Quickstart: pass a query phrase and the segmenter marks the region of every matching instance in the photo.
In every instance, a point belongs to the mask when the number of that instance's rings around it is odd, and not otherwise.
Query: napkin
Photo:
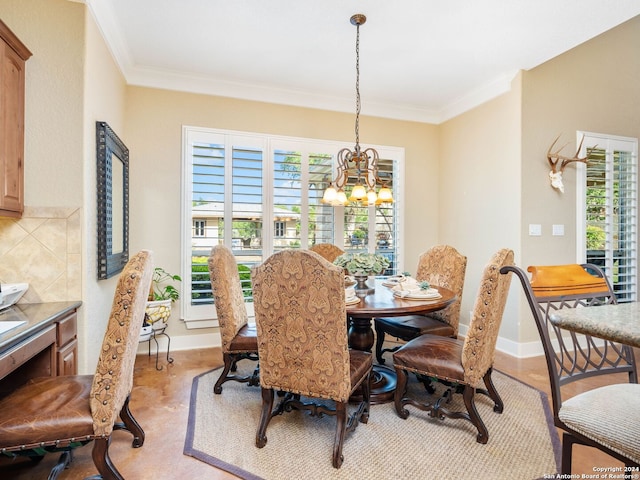
[[[393,294],[399,297],[414,296],[418,296],[431,297],[439,295],[438,289],[433,288],[421,289],[418,281],[411,277],[406,277],[406,280],[399,284],[392,287]]]

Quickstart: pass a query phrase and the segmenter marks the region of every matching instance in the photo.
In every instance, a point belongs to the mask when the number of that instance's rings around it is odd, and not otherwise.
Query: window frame
[[[636,301],[638,296],[638,276],[637,272],[638,252],[638,232],[637,227],[639,218],[638,209],[639,182],[638,177],[638,142],[637,138],[582,131],[576,131],[576,141],[578,145],[582,143],[578,156],[586,157],[590,148],[604,149],[607,167],[607,172],[611,165],[614,151],[621,151],[630,152],[635,163],[635,180],[634,178],[636,200],[634,221],[632,222],[636,229],[633,245],[624,251],[633,251],[632,262],[636,265],[632,282],[635,288],[631,294],[631,301]],[[587,165],[583,163],[577,163],[576,182],[576,254],[578,263],[585,263],[587,259],[587,207],[586,203],[587,185]],[[614,281],[610,273],[611,266],[606,264],[603,269],[614,286]],[[611,250],[609,247],[604,250]]]
[[[225,157],[231,153],[226,151],[236,143],[228,141],[231,139],[246,143],[250,146],[262,149],[265,165],[264,169],[263,186],[264,197],[262,223],[263,230],[261,250],[264,259],[275,250],[273,243],[275,224],[273,216],[273,170],[276,151],[288,150],[293,151],[302,151],[306,158],[312,154],[331,154],[333,159],[333,173],[335,178],[337,152],[343,148],[353,148],[350,143],[326,140],[284,136],[182,125],[182,184],[181,261],[181,289],[180,316],[185,322],[188,329],[214,327],[218,326],[217,313],[210,303],[205,305],[192,305],[191,299],[192,209],[192,193],[193,165],[191,160],[194,142],[217,143],[225,145]],[[367,145],[377,150],[381,157],[395,162],[394,196],[396,207],[396,229],[399,237],[396,242],[396,258],[398,271],[403,271],[404,233],[404,197],[403,193],[404,173],[404,148],[387,146]],[[372,224],[369,233],[368,249],[372,254],[376,250],[375,215],[370,215]],[[232,218],[232,209],[231,188],[225,188],[224,218]],[[344,222],[334,222],[334,242],[340,246],[344,233]],[[303,196],[300,214],[303,219],[309,215],[309,203],[307,197]],[[301,234],[301,248],[308,248],[308,231],[303,227]],[[335,218],[344,218],[343,207],[334,207],[335,211]],[[249,317],[253,317],[253,306],[251,302],[246,302]],[[225,177],[225,186],[231,181],[230,175]],[[225,228],[231,228],[231,222],[225,222]],[[308,176],[308,164],[307,171],[303,171],[302,177]],[[231,242],[231,235],[223,237]]]

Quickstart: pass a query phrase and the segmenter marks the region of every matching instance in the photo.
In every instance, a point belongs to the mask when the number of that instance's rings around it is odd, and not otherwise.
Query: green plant
[[[390,264],[389,260],[385,257],[378,254],[358,253],[354,254],[346,253],[337,257],[333,263],[345,269],[351,274],[364,274],[366,275],[381,274]]]
[[[161,267],[156,267],[152,278],[151,287],[148,300],[150,301],[167,300],[171,300],[172,303],[179,299],[180,294],[178,289],[170,282],[178,282],[183,281],[179,275],[170,274]]]

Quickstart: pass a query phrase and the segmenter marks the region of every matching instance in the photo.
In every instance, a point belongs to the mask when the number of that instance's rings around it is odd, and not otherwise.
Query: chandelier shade
[[[322,202],[330,205],[337,206],[353,203],[372,205],[379,205],[383,203],[393,203],[393,197],[391,189],[388,185],[388,180],[384,180],[379,177],[378,170],[379,155],[377,151],[372,148],[361,149],[359,142],[359,118],[361,106],[359,84],[359,27],[366,22],[366,16],[359,14],[355,14],[350,19],[351,24],[355,25],[357,30],[356,39],[356,96],[355,145],[353,149],[344,148],[337,153],[337,175],[335,180],[331,181],[324,192]],[[348,198],[345,191],[350,177],[357,179]],[[379,190],[376,194],[376,188],[379,184]]]

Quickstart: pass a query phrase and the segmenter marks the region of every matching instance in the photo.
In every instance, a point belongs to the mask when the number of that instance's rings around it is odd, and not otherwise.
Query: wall
[[[512,82],[511,91],[483,104],[440,125],[439,179],[440,187],[440,202],[438,230],[440,243],[451,244],[467,257],[467,266],[461,313],[461,333],[465,332],[470,320],[469,313],[473,308],[483,269],[493,253],[502,248],[509,248],[515,251],[517,262],[520,251],[520,213],[521,207],[520,186],[520,121],[521,75],[517,75]],[[509,298],[500,331],[501,341],[499,348],[513,352],[519,329],[517,303]]]
[[[562,153],[571,157],[577,149],[576,134],[579,130],[640,138],[640,56],[637,49],[640,44],[640,16],[629,21],[553,59],[523,75],[522,128],[522,169],[521,173],[522,193],[522,220],[519,227],[522,239],[520,264],[524,267],[531,265],[573,263],[585,261],[576,257],[576,164],[567,167],[564,173],[565,192],[561,193],[550,186],[548,176],[549,167],[546,157],[547,150],[557,136],[562,135],[559,144],[570,143]],[[521,306],[522,326],[519,339],[523,346],[537,342],[537,333],[531,320],[529,310],[523,299]],[[542,236],[534,237],[528,235],[528,224],[542,224]],[[565,236],[551,236],[552,224],[564,224]]]
[[[180,197],[182,126],[186,125],[342,141],[355,141],[353,134],[355,115],[225,98],[129,86],[126,101],[126,119],[128,144],[131,154],[131,249],[150,248],[156,253],[156,263],[171,272],[180,271]],[[405,265],[414,270],[419,254],[438,241],[438,190],[437,167],[437,128],[431,125],[361,116],[360,128],[362,145],[374,144],[405,147],[406,197],[399,204],[406,216]],[[178,319],[178,308],[174,308],[168,332],[172,337],[172,350],[195,339],[181,341],[179,337],[200,334],[203,330],[187,331]],[[211,343],[215,337],[209,336],[204,342]]]
[[[123,142],[128,145],[129,138],[125,127],[124,107],[126,84],[123,76],[106,46],[101,34],[89,10],[85,10],[84,66],[83,77],[83,121],[77,128],[81,131],[84,139],[81,160],[83,181],[84,228],[87,233],[84,240],[83,297],[85,313],[90,314],[81,329],[83,342],[80,342],[83,371],[94,372],[110,312],[118,276],[105,280],[97,280],[97,194],[96,149],[96,121],[106,121]],[[130,256],[137,252],[130,247],[129,252]]]
[[[0,270],[8,271],[23,257],[23,272],[14,272],[15,278],[32,283],[34,288],[25,295],[24,301],[83,300],[83,306],[79,312],[79,373],[93,372],[111,304],[116,280],[97,282],[96,277],[96,171],[95,120],[107,120],[118,132],[123,130],[123,115],[124,81],[110,55],[94,22],[83,4],[66,0],[0,0],[0,16],[33,53],[26,65],[25,130],[25,215],[19,222],[6,221],[0,222],[0,238],[7,239],[17,227],[27,234],[25,238],[33,248],[26,257],[24,252],[12,248],[13,256],[0,257]],[[49,268],[43,270],[43,255],[47,256]],[[49,280],[59,274],[57,283]]]

